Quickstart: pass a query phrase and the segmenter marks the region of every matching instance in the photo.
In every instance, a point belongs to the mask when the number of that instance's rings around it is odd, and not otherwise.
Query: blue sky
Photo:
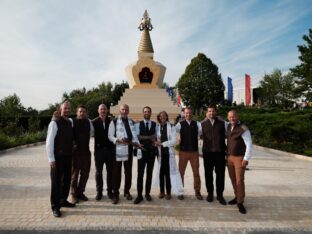
[[[23,105],[41,109],[47,108],[49,103],[55,103],[60,101],[63,93],[81,87],[92,88],[103,82],[119,83],[123,80],[127,80],[125,73],[125,67],[136,60],[141,33],[137,28],[145,9],[149,12],[154,28],[151,34],[154,50],[154,59],[165,65],[167,69],[164,81],[174,86],[192,58],[201,51],[217,65],[226,85],[226,78],[229,76],[233,78],[234,91],[244,86],[244,73],[251,74],[252,86],[256,87],[264,74],[272,72],[275,67],[285,72],[299,63],[297,45],[303,44],[302,36],[312,27],[312,0],[278,0],[244,1],[223,0],[218,1],[200,0],[127,0],[92,0],[88,1],[78,0],[0,0],[0,99],[14,93],[20,97]]]

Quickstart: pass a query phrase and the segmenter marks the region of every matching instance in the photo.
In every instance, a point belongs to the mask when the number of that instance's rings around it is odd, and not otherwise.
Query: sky
[[[154,28],[150,33],[154,50],[154,59],[167,67],[164,81],[172,86],[176,84],[190,62],[199,52],[203,53],[217,65],[226,86],[228,76],[232,78],[234,91],[244,88],[244,77],[246,73],[251,75],[252,87],[257,87],[264,74],[270,73],[277,68],[285,72],[300,63],[298,59],[299,54],[297,46],[305,43],[302,38],[312,26],[312,0],[239,0],[126,0],[9,0],[0,0],[0,99],[16,93],[25,107],[31,107],[41,110],[48,108],[49,104],[60,102],[63,93],[84,87],[90,89],[103,82],[119,83],[127,80],[125,69],[127,65],[137,60],[137,54],[141,33],[138,29],[143,13],[147,10]]]

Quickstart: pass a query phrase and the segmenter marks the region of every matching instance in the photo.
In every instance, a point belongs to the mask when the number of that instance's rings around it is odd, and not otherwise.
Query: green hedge
[[[34,143],[38,142],[43,141],[46,139],[46,131],[31,132],[27,132],[22,134],[18,136],[9,136],[6,134],[0,131],[0,150],[2,150],[18,146],[23,145]]]

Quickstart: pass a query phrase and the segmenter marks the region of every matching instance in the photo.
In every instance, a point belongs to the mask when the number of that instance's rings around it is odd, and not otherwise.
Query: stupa
[[[150,18],[147,11],[145,10],[143,17],[139,26],[139,29],[142,33],[138,51],[138,60],[128,65],[125,69],[129,84],[129,89],[126,89],[117,105],[110,108],[110,112],[116,117],[119,113],[119,106],[122,104],[128,104],[130,108],[130,117],[135,120],[140,120],[143,118],[142,109],[145,106],[150,106],[152,109],[152,118],[155,122],[157,114],[161,111],[165,111],[169,114],[169,119],[172,123],[176,117],[180,112],[179,106],[175,105],[167,93],[166,90],[161,88],[163,83],[166,67],[160,63],[154,60],[154,51],[149,31],[150,32],[153,28]]]

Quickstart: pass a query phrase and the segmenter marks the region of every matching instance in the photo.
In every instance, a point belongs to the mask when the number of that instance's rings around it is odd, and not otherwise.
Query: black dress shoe
[[[208,194],[207,199],[206,197],[207,202],[212,202],[214,198],[213,195],[214,194]]]
[[[75,204],[71,203],[66,200],[67,201],[65,201],[61,203],[61,207],[65,207],[72,208],[76,206]]]
[[[125,196],[127,200],[132,200],[133,198],[130,193],[126,193],[125,195],[124,193],[124,198]]]
[[[80,194],[78,197],[78,199],[84,201],[88,201],[89,200],[88,197],[83,194]]]
[[[62,214],[61,213],[59,209],[53,209],[52,212],[53,212],[53,216],[56,217],[61,217]]]
[[[229,201],[228,203],[229,205],[233,205],[237,204],[237,199],[235,196],[235,198]]]
[[[184,200],[184,196],[183,195],[179,195],[178,198],[180,200]]]
[[[248,213],[247,212],[243,204],[241,203],[237,203],[237,207],[238,207],[240,213],[244,214]]]
[[[143,202],[143,197],[142,196],[138,196],[134,201],[134,204],[139,204],[142,200]]]
[[[119,203],[119,197],[117,196],[118,197],[114,197],[112,203],[112,204],[116,204],[115,205]]]
[[[97,193],[96,198],[94,198],[98,201],[101,200],[103,196],[102,193]]]
[[[225,205],[227,204],[223,196],[219,196],[221,197],[217,197],[217,201],[218,200],[220,204]]]
[[[114,197],[112,193],[107,193],[108,198],[112,200]]]
[[[152,201],[152,197],[148,194],[146,195],[145,196],[146,200],[148,201]]]

